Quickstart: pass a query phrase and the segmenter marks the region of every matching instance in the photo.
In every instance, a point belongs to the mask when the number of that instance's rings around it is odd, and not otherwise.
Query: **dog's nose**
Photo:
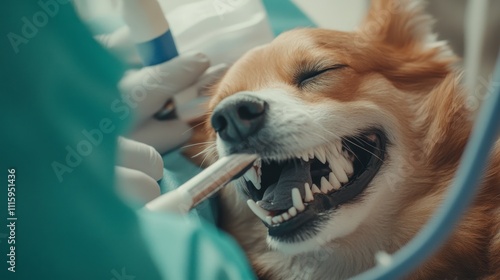
[[[215,109],[211,118],[211,122],[212,126],[222,139],[229,142],[236,142],[244,140],[258,131],[264,122],[267,103],[262,100],[252,96],[235,97],[236,98],[229,98],[220,103]]]

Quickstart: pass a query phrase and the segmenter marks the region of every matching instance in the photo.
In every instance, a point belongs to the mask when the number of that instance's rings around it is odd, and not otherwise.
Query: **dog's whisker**
[[[193,126],[188,129],[181,134],[183,134],[187,133],[192,130],[198,127],[199,126],[204,125],[208,122],[208,118],[207,120],[205,120],[201,122],[200,123]]]
[[[209,144],[215,142],[213,141],[208,141],[204,142],[200,142],[192,144],[186,145],[181,147],[181,149],[183,149],[196,146],[204,145]]]

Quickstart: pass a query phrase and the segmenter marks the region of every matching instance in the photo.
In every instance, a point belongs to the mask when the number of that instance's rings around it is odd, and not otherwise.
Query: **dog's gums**
[[[268,227],[269,235],[279,240],[291,242],[309,235],[307,231],[314,231],[322,220],[320,213],[334,210],[339,206],[360,198],[362,193],[376,174],[383,162],[385,154],[386,138],[382,132],[374,131],[355,137],[351,137],[304,151],[298,152],[296,158],[276,160],[270,160],[264,159],[255,163],[254,167],[247,171],[243,176],[246,183],[245,191],[250,198],[247,202],[248,206],[264,223]]]

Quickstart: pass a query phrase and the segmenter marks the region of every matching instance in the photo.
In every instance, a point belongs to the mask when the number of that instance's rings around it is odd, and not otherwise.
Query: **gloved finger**
[[[120,82],[119,86],[126,99],[135,101],[135,118],[137,124],[149,118],[155,113],[160,110],[166,101],[175,94],[195,83],[197,80],[209,66],[208,58],[204,54],[198,53],[192,53],[177,57],[167,62],[157,65],[143,68],[137,71],[129,71],[126,75]]]
[[[114,53],[125,61],[128,65],[133,66],[139,66],[141,63],[140,58],[135,47],[135,45],[130,35],[130,30],[127,25],[119,28],[113,32],[108,34],[101,34],[94,37],[98,42],[109,50]]]
[[[138,170],[146,174],[156,180],[160,180],[163,175],[163,160],[160,154],[152,146],[136,141],[122,137],[118,137],[118,153],[119,151],[118,165],[129,168]]]
[[[227,71],[229,67],[226,63],[222,63],[220,64],[219,64],[209,68],[201,78],[200,76],[200,78],[196,84],[198,87],[198,96],[206,95],[206,91],[222,77]]]
[[[198,97],[202,96],[209,87],[211,85],[218,79],[227,71],[228,67],[226,64],[222,63],[211,67],[203,74],[195,84],[183,90],[177,94],[173,96],[174,101],[176,105],[180,105],[188,102]]]
[[[205,115],[208,107],[206,105],[208,98],[207,93],[211,86],[227,71],[228,67],[226,64],[219,64],[208,69],[200,78],[196,83],[177,94],[173,98],[177,118],[188,123],[196,119]]]
[[[160,188],[157,182],[152,178],[146,174],[138,170],[128,168],[121,166],[115,166],[116,185],[117,191],[121,196],[139,206],[141,206],[152,200],[160,195]]]
[[[192,134],[192,130],[185,122],[177,120],[167,121],[161,121],[154,119],[150,119],[145,122],[128,136],[130,138],[152,146],[161,154],[163,154],[173,149],[178,147],[189,140]]]

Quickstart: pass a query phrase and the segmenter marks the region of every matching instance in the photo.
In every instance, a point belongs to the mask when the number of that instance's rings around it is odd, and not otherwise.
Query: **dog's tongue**
[[[300,192],[302,197],[306,196],[304,187],[306,182],[311,186],[312,182],[310,171],[310,162],[306,162],[300,159],[295,159],[297,160],[290,161],[283,167],[278,182],[268,187],[265,192],[260,206],[265,209],[270,211],[287,210],[293,206],[291,192],[293,188],[297,188]]]

